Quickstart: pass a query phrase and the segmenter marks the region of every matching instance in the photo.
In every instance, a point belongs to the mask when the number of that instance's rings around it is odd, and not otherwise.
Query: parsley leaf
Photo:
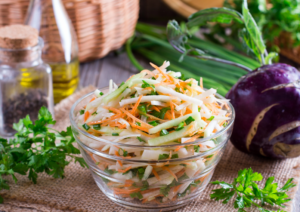
[[[238,173],[238,177],[234,179],[232,184],[227,183],[218,181],[212,182],[212,184],[221,186],[221,188],[213,190],[213,193],[210,195],[211,199],[217,200],[223,200],[222,203],[225,204],[229,202],[233,197],[235,198],[234,207],[239,209],[239,211],[245,211],[244,208],[249,207],[253,205],[257,207],[259,211],[270,212],[269,210],[263,208],[266,202],[271,205],[276,205],[280,207],[284,207],[283,203],[290,201],[286,192],[296,184],[292,183],[293,178],[289,179],[283,187],[279,189],[277,183],[273,183],[275,177],[269,177],[266,181],[265,185],[263,189],[259,188],[255,181],[262,181],[263,177],[262,175],[256,172],[253,173],[252,169],[250,168],[248,169],[240,170]],[[260,204],[257,202],[260,201]]]
[[[24,175],[28,174],[28,178],[34,183],[37,183],[38,174],[43,172],[55,178],[64,178],[64,169],[72,160],[79,163],[83,167],[88,167],[82,157],[77,157],[76,154],[80,154],[80,152],[77,148],[73,146],[75,139],[72,132],[71,127],[68,127],[66,131],[59,132],[48,127],[55,124],[51,114],[46,107],[43,107],[39,110],[38,119],[33,123],[28,115],[24,119],[20,119],[18,123],[13,124],[13,128],[17,131],[14,137],[9,140],[8,139],[0,138],[0,190],[10,188],[6,180],[2,178],[5,175],[10,175],[16,184],[17,180],[15,173],[18,173]],[[4,198],[0,197],[0,202],[2,202]]]

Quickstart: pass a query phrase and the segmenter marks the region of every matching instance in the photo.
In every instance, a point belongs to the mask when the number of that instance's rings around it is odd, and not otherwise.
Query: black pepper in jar
[[[13,133],[15,132],[12,127],[13,127],[13,123],[17,123],[20,119],[25,118],[27,114],[29,115],[32,121],[36,120],[38,118],[38,114],[37,111],[43,106],[47,107],[48,106],[47,97],[42,91],[38,90],[31,90],[26,93],[22,93],[17,96],[14,96],[14,97],[3,102],[3,117],[5,126],[4,128],[7,133]]]

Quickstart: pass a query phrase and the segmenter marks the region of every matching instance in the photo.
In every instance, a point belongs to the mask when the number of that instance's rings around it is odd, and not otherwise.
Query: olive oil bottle
[[[42,60],[49,64],[52,70],[54,103],[57,103],[73,93],[77,89],[79,82],[79,71],[78,50],[78,46],[75,31],[64,7],[61,0],[31,0],[25,23],[35,28],[39,31],[39,36],[43,38],[45,44],[42,53]]]

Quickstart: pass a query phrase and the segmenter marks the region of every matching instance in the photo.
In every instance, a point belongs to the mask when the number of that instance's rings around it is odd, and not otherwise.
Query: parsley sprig
[[[28,178],[34,183],[37,183],[38,174],[43,172],[56,178],[64,178],[64,169],[71,161],[78,162],[83,167],[88,167],[83,158],[74,155],[81,154],[79,150],[73,146],[75,140],[70,127],[65,131],[60,132],[50,128],[49,125],[55,124],[51,114],[44,106],[39,110],[38,119],[33,123],[28,115],[23,119],[13,125],[13,128],[17,131],[13,139],[9,139],[0,138],[0,190],[4,189],[9,190],[9,186],[7,180],[3,179],[3,175],[11,175],[16,184],[18,181],[14,173],[18,173],[24,175],[28,174]],[[0,196],[0,204],[4,199]]]
[[[219,200],[223,200],[222,203],[226,204],[234,197],[235,199],[234,204],[234,208],[238,209],[238,212],[245,212],[245,208],[253,206],[257,207],[259,211],[264,212],[270,212],[272,211],[263,208],[267,203],[272,206],[276,206],[285,207],[283,203],[290,201],[286,193],[288,190],[296,185],[292,182],[293,178],[289,179],[282,188],[278,188],[278,184],[273,182],[275,177],[269,177],[266,181],[265,185],[263,189],[259,188],[255,181],[263,181],[263,176],[259,173],[253,172],[251,168],[247,169],[241,170],[238,173],[238,177],[234,179],[232,184],[227,183],[223,181],[216,181],[211,183],[215,185],[219,185],[223,188],[215,189],[211,195],[211,199]]]

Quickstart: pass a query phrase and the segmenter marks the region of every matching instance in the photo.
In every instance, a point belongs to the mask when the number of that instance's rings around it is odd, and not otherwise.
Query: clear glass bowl
[[[79,112],[90,100],[93,96],[92,92],[77,101],[72,107],[70,113],[70,119],[73,133],[77,142],[82,155],[84,159],[88,164],[93,177],[98,186],[106,196],[116,203],[129,209],[140,211],[166,211],[178,208],[187,204],[198,196],[205,188],[209,182],[213,174],[215,168],[222,156],[232,132],[235,115],[234,109],[230,103],[222,109],[227,110],[229,114],[226,127],[209,137],[204,138],[188,143],[178,143],[158,146],[132,145],[110,141],[90,134],[77,125],[76,118]],[[179,158],[156,160],[144,160],[138,157],[142,150],[160,150],[168,153],[172,151],[174,156],[179,154]],[[153,170],[147,180],[142,180],[148,166],[151,166],[160,177],[157,178]],[[124,150],[128,152],[129,157],[117,156],[114,152],[118,150],[121,155]],[[111,167],[116,167],[114,168],[121,171],[126,167],[131,167],[130,171],[124,173],[120,172],[115,172]],[[208,141],[212,141],[215,145],[206,146]],[[200,152],[195,152],[195,147],[199,149],[200,146]],[[175,152],[174,149],[182,147],[179,151]],[[217,98],[223,98],[219,94]],[[155,159],[159,156],[153,156]],[[109,145],[110,149],[106,150]]]

